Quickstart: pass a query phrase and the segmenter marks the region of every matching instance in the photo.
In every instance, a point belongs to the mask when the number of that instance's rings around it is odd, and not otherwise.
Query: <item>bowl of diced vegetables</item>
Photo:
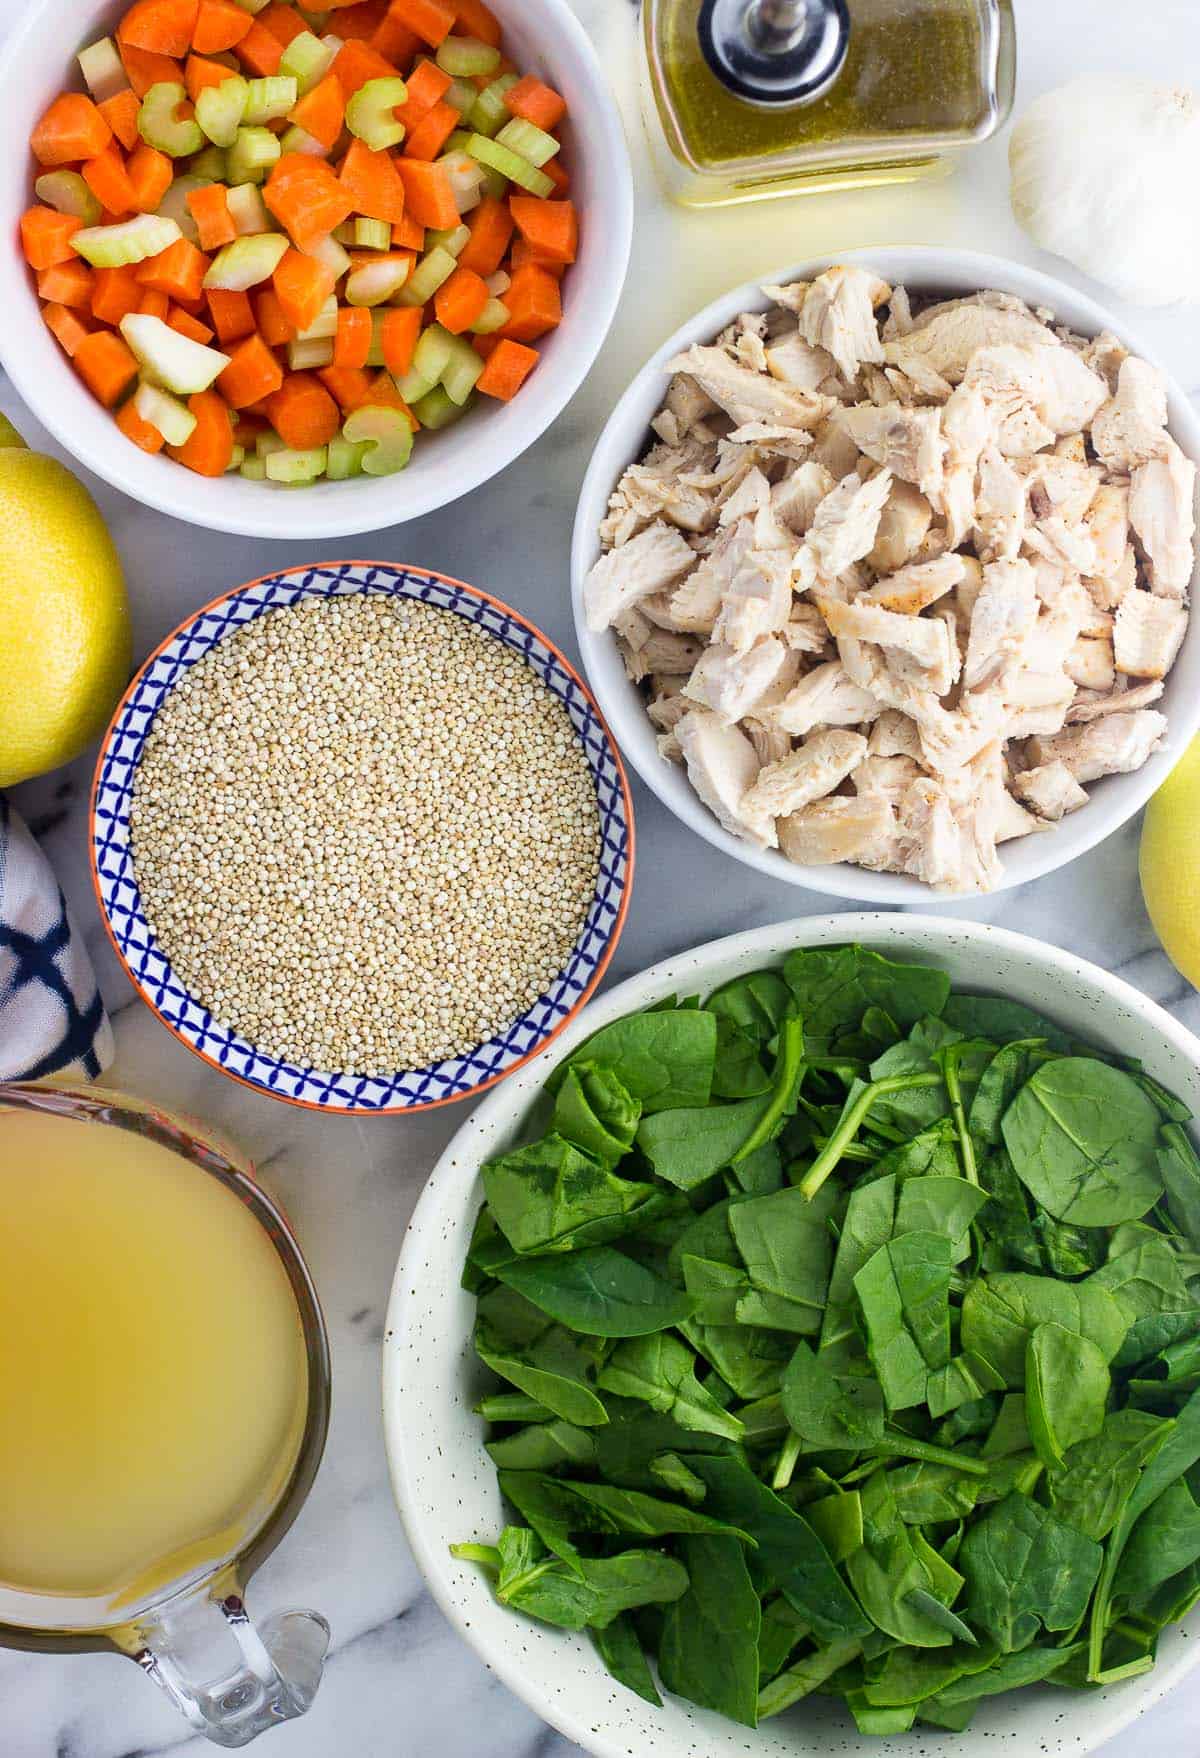
[[[8,45],[0,79],[8,248],[0,272],[5,366],[32,410],[82,463],[139,500],[207,527],[267,536],[309,538],[391,526],[455,500],[495,474],[537,438],[567,403],[603,343],[623,283],[631,232],[631,174],[619,118],[586,35],[563,0],[367,0],[310,13],[285,0],[140,0],[73,7],[67,38],[49,5],[33,4]]]
[[[1053,947],[991,926],[920,916],[849,914],[767,926],[682,953],[615,987],[478,1109],[455,1137],[421,1195],[396,1272],[384,1340],[384,1416],[394,1489],[413,1550],[439,1604],[500,1679],[595,1758],[736,1758],[865,1757],[911,1729],[925,1758],[1041,1750],[1051,1726],[1063,1751],[1091,1753],[1176,1684],[1198,1661],[1193,1607],[1200,1594],[1200,1301],[1200,1170],[1193,1115],[1200,1107],[1200,1044],[1163,1010],[1119,979]]]

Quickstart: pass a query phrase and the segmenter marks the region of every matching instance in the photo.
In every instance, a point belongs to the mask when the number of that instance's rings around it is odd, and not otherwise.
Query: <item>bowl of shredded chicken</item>
[[[966,253],[913,248],[862,252],[739,288],[680,329],[636,378],[602,434],[581,497],[572,552],[577,624],[588,676],[628,758],[671,809],[713,843],[773,876],[828,893],[902,903],[923,895],[989,893],[1040,876],[1082,853],[1127,820],[1159,785],[1200,724],[1200,650],[1187,641],[1200,426],[1184,395],[1115,320],[1075,290],[1019,265]]]

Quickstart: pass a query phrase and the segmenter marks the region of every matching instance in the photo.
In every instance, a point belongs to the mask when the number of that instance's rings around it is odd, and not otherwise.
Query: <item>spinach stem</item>
[[[794,1432],[790,1432],[782,1446],[772,1479],[772,1487],[777,1490],[788,1487],[801,1452],[802,1444],[800,1437]]]
[[[953,1044],[945,1052],[942,1058],[944,1079],[951,1106],[952,1115],[958,1137],[964,1176],[972,1185],[979,1186],[979,1178],[973,1142],[968,1129],[959,1076],[959,1055],[955,1053],[959,1047]]]
[[[499,1573],[501,1562],[500,1553],[495,1547],[476,1543],[461,1543],[449,1545],[450,1553],[460,1560],[476,1562],[494,1573]]]
[[[848,1101],[833,1133],[799,1186],[804,1196],[811,1200],[837,1166],[877,1099],[889,1093],[943,1084],[941,1072],[932,1073],[889,1076],[870,1083],[855,1097]]]
[[[772,1095],[769,1104],[743,1144],[732,1157],[731,1165],[739,1164],[773,1137],[777,1126],[787,1109],[802,1073],[803,1063],[803,1027],[799,1018],[790,1018],[783,1022],[779,1036],[779,1047],[772,1078]]]

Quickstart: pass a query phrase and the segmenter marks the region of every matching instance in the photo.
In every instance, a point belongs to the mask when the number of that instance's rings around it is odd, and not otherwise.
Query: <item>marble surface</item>
[[[416,1573],[390,1499],[379,1419],[379,1347],[385,1302],[408,1216],[428,1171],[465,1113],[457,1107],[409,1120],[351,1121],[314,1117],[235,1086],[182,1049],[134,996],[108,949],[88,886],[85,846],[88,758],[15,794],[41,836],[84,927],[115,1022],[120,1057],[112,1074],[132,1090],[185,1109],[237,1137],[257,1160],[265,1184],[289,1210],[316,1278],[331,1331],[336,1389],[328,1452],[314,1492],[287,1541],[254,1581],[250,1598],[260,1613],[285,1604],[313,1604],[331,1620],[335,1639],[324,1685],[308,1717],[272,1734],[268,1750],[285,1758],[566,1758],[577,1751],[509,1695],[446,1625]],[[598,426],[637,365],[686,315],[733,283],[809,254],[865,245],[920,241],[986,249],[1073,274],[1039,255],[1019,234],[1007,209],[1004,137],[976,151],[956,177],[942,184],[770,204],[699,215],[668,207],[651,181],[636,105],[634,11],[626,0],[573,0],[617,82],[635,160],[639,204],[628,290],[608,344],[585,386],[549,436],[471,500],[409,525],[355,540],[357,553],[429,565],[475,582],[516,604],[572,653],[566,562],[575,497]],[[0,1652],[0,1752],[7,1758],[139,1758],[162,1751],[198,1758],[206,1751],[128,1663],[102,1656],[61,1658]],[[752,875],[689,835],[635,782],[640,847],[634,904],[608,979],[611,983],[676,950],[739,928],[847,906]],[[1135,823],[1073,867],[994,901],[948,907],[1049,939],[1123,975],[1200,1031],[1200,1000],[1159,951],[1138,894]],[[1116,0],[1016,0],[1020,49],[1019,105],[1078,71],[1127,68],[1200,85],[1200,29],[1193,0],[1157,0],[1131,14]],[[189,610],[229,585],[308,558],[294,546],[198,532],[91,482],[125,560],[134,605],[136,652],[143,655]],[[1194,1751],[1200,1675],[1106,1747],[1106,1758],[1132,1758],[1148,1744],[1169,1755]],[[1200,398],[1200,327],[1193,311],[1126,314]],[[34,445],[52,446],[3,382],[0,403]],[[19,18],[22,0],[0,0],[0,36]]]

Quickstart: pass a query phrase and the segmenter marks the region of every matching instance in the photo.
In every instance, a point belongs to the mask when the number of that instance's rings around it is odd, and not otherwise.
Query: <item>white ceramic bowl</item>
[[[609,329],[624,281],[632,231],[632,180],[621,120],[588,37],[565,0],[493,0],[510,52],[522,68],[540,73],[569,103],[564,153],[581,219],[579,256],[564,282],[564,315],[562,325],[540,345],[541,363],[514,400],[506,405],[485,398],[453,429],[420,437],[407,470],[391,477],[318,484],[292,493],[233,475],[207,480],[163,456],[149,456],[127,441],[76,375],[42,320],[32,278],[16,243],[18,216],[33,202],[29,137],[36,120],[58,90],[80,86],[74,51],[113,28],[127,5],[108,0],[72,0],[66,11],[53,0],[24,0],[23,19],[11,34],[0,65],[0,232],[7,243],[0,253],[0,310],[4,315],[0,355],[20,394],[49,431],[88,468],[138,501],[207,528],[265,537],[311,540],[396,526],[454,501],[502,470],[540,436],[567,404],[589,369]]]
[[[585,1008],[550,1050],[507,1080],[472,1114],[438,1163],[415,1210],[393,1283],[385,1333],[383,1375],[384,1422],[393,1485],[411,1547],[441,1609],[502,1681],[542,1717],[597,1758],[870,1758],[901,1751],[929,1758],[989,1758],[1044,1753],[1083,1758],[1146,1709],[1200,1662],[1200,1620],[1165,1633],[1153,1674],[1092,1694],[1036,1688],[985,1703],[967,1732],[951,1735],[927,1728],[897,1744],[859,1737],[837,1705],[816,1699],[752,1732],[671,1697],[656,1710],[611,1681],[587,1639],[551,1629],[498,1606],[480,1570],[451,1557],[447,1546],[462,1539],[492,1542],[503,1521],[495,1470],[483,1446],[483,1424],[471,1411],[486,1378],[469,1345],[475,1301],[458,1284],[482,1192],[478,1168],[508,1145],[552,1067],[601,1026],[672,994],[702,993],[751,970],[780,961],[794,947],[858,941],[891,957],[935,963],[959,986],[1021,1000],[1089,1040],[1143,1059],[1146,1068],[1200,1114],[1200,1043],[1161,1009],[1124,982],[1051,946],[987,925],[889,913],[819,917],[755,929],[681,954],[625,981]]]
[[[699,835],[747,866],[789,884],[830,895],[890,905],[930,905],[953,900],[914,879],[843,864],[809,868],[797,866],[777,851],[759,850],[724,830],[693,790],[681,766],[661,759],[641,691],[626,676],[613,634],[589,631],[582,610],[582,584],[600,552],[598,530],[611,492],[624,469],[643,454],[652,435],[648,423],[661,406],[668,381],[667,362],[684,347],[712,340],[739,312],[766,309],[770,303],[756,280],[732,291],[689,320],[652,357],[633,380],[601,433],[580,495],[572,544],[572,584],[578,641],[588,679],[627,759],[666,806]],[[1166,744],[1136,773],[1108,778],[1089,788],[1089,803],[1048,832],[1003,845],[1001,891],[1042,876],[1083,854],[1129,819],[1159,787],[1200,726],[1200,635],[1194,629],[1186,638],[1159,705],[1171,723]],[[1155,352],[1093,300],[1049,276],[1009,260],[972,252],[909,246],[852,251],[763,274],[761,281],[776,284],[811,278],[834,261],[862,264],[922,295],[953,296],[995,287],[1051,310],[1078,334],[1112,330],[1131,351],[1155,362]],[[1168,376],[1169,429],[1188,456],[1200,464],[1200,420],[1181,388]]]

